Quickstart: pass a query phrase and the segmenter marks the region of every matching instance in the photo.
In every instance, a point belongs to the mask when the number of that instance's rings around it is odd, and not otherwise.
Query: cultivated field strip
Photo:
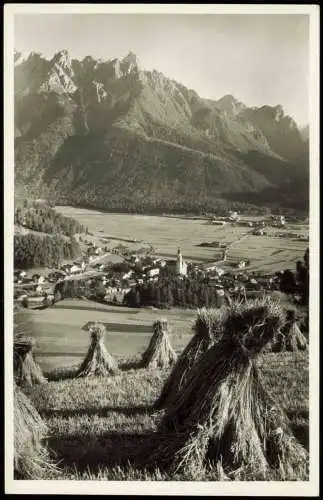
[[[85,355],[89,345],[89,333],[84,328],[89,321],[99,321],[105,324],[107,331],[104,339],[113,355],[130,357],[144,351],[152,334],[152,326],[155,320],[164,317],[168,319],[170,327],[170,339],[175,349],[180,348],[187,343],[192,331],[192,326],[195,316],[195,312],[172,309],[165,311],[146,309],[132,309],[124,307],[107,306],[93,302],[73,299],[75,300],[65,300],[48,309],[42,311],[30,310],[30,318],[32,322],[32,333],[37,340],[37,359],[44,370],[65,366],[69,363],[79,363],[81,357]]]

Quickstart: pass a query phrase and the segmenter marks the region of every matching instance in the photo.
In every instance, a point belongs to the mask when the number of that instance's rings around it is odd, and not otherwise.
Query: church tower
[[[187,274],[187,266],[185,262],[183,260],[180,248],[178,248],[177,256],[176,269],[177,274],[186,276],[185,275]]]
[[[182,270],[182,265],[183,259],[182,261],[182,256],[180,248],[178,248],[177,257],[177,273],[180,274],[181,274]]]

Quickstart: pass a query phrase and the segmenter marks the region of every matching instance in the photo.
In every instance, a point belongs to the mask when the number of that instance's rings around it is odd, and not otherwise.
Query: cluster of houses
[[[236,276],[232,272],[226,272],[217,264],[200,264],[186,263],[179,248],[176,258],[171,260],[156,257],[149,252],[140,252],[134,253],[122,252],[122,262],[119,266],[112,263],[94,262],[101,256],[104,251],[92,242],[86,242],[87,249],[82,259],[63,265],[59,269],[53,270],[46,276],[35,273],[29,277],[26,271],[15,271],[15,281],[17,294],[22,301],[25,297],[36,298],[49,306],[54,300],[53,293],[54,284],[59,280],[76,279],[90,268],[92,274],[88,276],[89,283],[93,282],[101,284],[105,291],[104,300],[109,303],[123,303],[124,297],[134,286],[148,282],[158,281],[164,267],[171,267],[177,276],[183,279],[187,277],[207,279],[210,286],[215,286],[219,291],[226,290],[234,294],[249,290],[259,291],[269,289],[275,285],[275,278],[271,276],[265,277],[256,276],[243,270],[250,264],[249,259],[239,259],[231,263],[237,270]],[[229,216],[235,221],[239,221],[238,213],[234,212]],[[224,250],[223,261],[226,262],[226,250]],[[257,229],[257,233],[262,230],[262,224]],[[120,248],[119,247],[117,252],[120,256]]]
[[[273,236],[280,238],[284,238],[295,239],[302,241],[309,241],[309,237],[297,233],[289,232],[285,232],[283,233],[277,233]]]
[[[279,278],[275,275],[260,275],[256,273],[241,273],[241,272],[234,275],[226,273],[221,276],[214,276],[209,278],[209,284],[214,285],[227,291],[233,296],[241,294],[245,294],[249,295],[250,293],[257,294],[261,294],[269,290],[274,290],[279,288]]]
[[[273,215],[268,218],[265,218],[261,220],[255,220],[253,219],[249,220],[241,218],[238,212],[230,211],[227,216],[223,216],[215,218],[210,220],[209,223],[213,225],[223,226],[227,224],[232,224],[237,225],[242,227],[259,228],[267,226],[278,227],[285,227],[286,221],[285,216],[281,215]]]
[[[27,272],[23,270],[14,272],[14,299],[15,299],[22,303],[28,299],[29,304],[33,303],[35,306],[40,305],[45,301],[49,304],[54,303],[53,286],[54,280],[48,277],[46,278],[42,275],[35,273],[30,276],[29,277]]]

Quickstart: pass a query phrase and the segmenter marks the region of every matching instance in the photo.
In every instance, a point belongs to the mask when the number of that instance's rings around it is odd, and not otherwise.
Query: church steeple
[[[180,248],[178,248],[177,257],[177,263],[176,267],[177,269],[177,273],[181,275],[186,274],[186,269],[184,269],[185,265],[183,261],[183,260]]]

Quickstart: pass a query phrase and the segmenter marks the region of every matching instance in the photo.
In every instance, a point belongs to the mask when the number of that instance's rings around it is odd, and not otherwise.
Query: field
[[[289,269],[295,270],[296,260],[302,260],[308,243],[301,241],[295,241],[285,238],[278,238],[273,232],[271,235],[263,236],[249,235],[240,241],[229,250],[228,255],[228,260],[237,261],[243,258],[249,258],[251,264],[247,270],[258,271],[263,270],[266,274],[280,270]]]
[[[47,479],[152,480],[219,480],[215,470],[206,472],[201,476],[193,476],[184,474],[172,475],[156,466],[154,470],[147,470],[144,463],[132,463],[128,457],[152,440],[151,433],[156,431],[158,417],[152,407],[168,374],[169,370],[148,370],[135,367],[147,345],[152,334],[152,322],[162,316],[167,317],[171,328],[171,343],[179,354],[191,337],[195,311],[171,310],[163,311],[106,306],[83,300],[64,300],[52,307],[41,311],[30,311],[30,328],[38,343],[37,359],[49,380],[48,384],[34,387],[27,392],[50,428],[48,444],[53,458],[59,465],[59,472],[47,475]],[[265,386],[274,399],[285,408],[290,418],[294,434],[308,450],[308,409],[309,405],[308,352],[264,354],[257,361]],[[105,343],[109,350],[118,360],[121,372],[116,376],[74,379],[73,375],[84,357],[89,344],[89,333],[81,329],[87,322],[98,319],[107,325],[108,331],[105,337]],[[290,479],[290,476],[266,478],[279,480]],[[257,479],[255,476],[241,479]]]
[[[165,311],[146,309],[134,309],[123,307],[109,306],[85,300],[63,300],[52,307],[42,310],[29,310],[30,328],[37,341],[37,358],[40,365],[45,370],[74,365],[80,363],[86,352],[90,341],[88,332],[82,329],[88,321],[100,321],[106,324],[107,330],[105,341],[111,353],[118,357],[130,357],[144,351],[149,341],[152,331],[153,322],[160,317],[167,317],[171,328],[170,338],[174,348],[178,349],[186,344],[191,334],[191,326],[196,313],[192,311],[174,309]]]
[[[227,225],[223,226],[210,225],[204,220],[154,216],[106,213],[65,206],[60,206],[55,208],[66,216],[71,216],[87,226],[90,232],[94,233],[97,237],[102,236],[114,238],[110,243],[114,246],[121,243],[134,250],[141,246],[150,244],[154,247],[156,255],[171,258],[175,258],[179,246],[185,260],[206,262],[219,260],[222,252],[215,248],[199,247],[200,243],[215,241],[227,244],[233,244],[228,253],[229,258],[236,260],[249,258],[251,262],[250,270],[262,270],[270,272],[288,268],[294,269],[296,261],[302,258],[308,245],[307,241],[296,241],[291,238],[279,238],[275,236],[276,232],[292,231],[302,235],[308,235],[308,225],[296,225],[287,229],[271,230],[269,236],[253,236],[249,234],[245,236],[251,228]],[[123,239],[136,239],[138,243],[133,244],[124,242]]]
[[[217,480],[216,470],[200,475],[171,475],[159,469],[156,462],[156,469],[147,471],[144,465],[139,462],[134,465],[128,457],[152,441],[151,433],[156,430],[156,417],[151,407],[159,392],[169,371],[124,368],[121,374],[113,377],[85,379],[64,379],[64,371],[60,376],[61,380],[32,388],[29,392],[30,397],[48,424],[50,430],[49,445],[53,457],[59,464],[60,470],[57,476],[48,476],[49,479],[151,480]],[[293,432],[300,442],[308,449],[308,357],[306,353],[264,354],[258,362],[264,383],[274,399],[284,407],[290,416]],[[287,478],[281,477],[266,478],[280,480]]]

